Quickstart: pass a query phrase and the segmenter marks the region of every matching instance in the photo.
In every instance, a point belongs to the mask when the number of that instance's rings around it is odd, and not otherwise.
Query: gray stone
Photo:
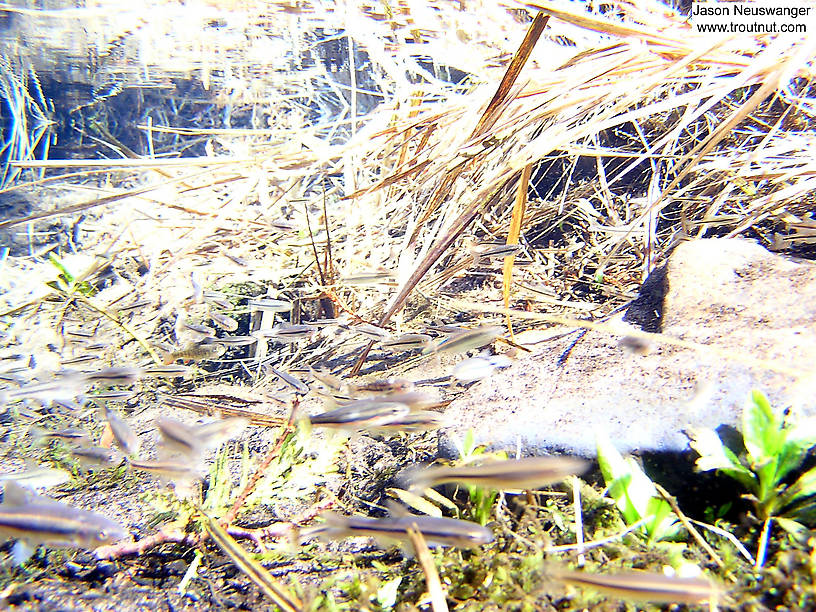
[[[775,406],[789,406],[807,416],[816,412],[816,264],[793,261],[772,253],[750,241],[734,239],[710,239],[680,243],[663,268],[652,275],[625,316],[581,335],[581,330],[546,344],[545,348],[474,386],[449,406],[446,416],[455,425],[443,431],[442,448],[449,453],[455,446],[454,440],[472,427],[478,440],[496,448],[519,449],[525,454],[541,454],[555,450],[595,456],[595,431],[605,431],[620,451],[679,451],[688,447],[684,429],[702,426],[716,428],[723,424],[738,426],[742,409],[752,389],[765,391]],[[651,328],[668,342],[654,342],[648,354],[635,353],[620,344],[632,329]]]

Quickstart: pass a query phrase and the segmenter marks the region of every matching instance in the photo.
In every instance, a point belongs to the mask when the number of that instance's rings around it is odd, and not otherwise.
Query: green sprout
[[[674,538],[679,534],[681,526],[667,501],[660,496],[655,486],[632,456],[624,458],[605,434],[598,434],[597,439],[597,455],[601,471],[611,496],[628,526],[640,524],[641,531],[647,535],[651,543]]]
[[[816,430],[813,420],[802,421],[796,424],[787,423],[784,411],[774,411],[764,394],[754,390],[742,413],[742,435],[745,453],[738,455],[724,444],[715,431],[703,428],[690,430],[691,446],[700,456],[696,463],[698,471],[718,470],[740,482],[749,492],[745,497],[753,504],[758,519],[763,522],[756,560],[757,568],[763,565],[772,520],[793,536],[807,531],[802,522],[813,522],[816,515],[816,467],[807,471],[791,484],[784,484],[783,480],[794,470],[801,466],[809,451],[816,443]]]
[[[49,262],[59,271],[56,280],[46,282],[46,285],[58,291],[68,294],[78,293],[86,297],[93,296],[96,292],[93,286],[88,282],[71,273],[60,259],[56,257],[53,253],[49,253]]]
[[[471,485],[466,485],[471,503],[472,514],[472,518],[481,525],[486,525],[490,519],[492,508],[498,494],[497,490],[488,489],[483,487]],[[472,462],[485,453],[486,447],[482,445],[476,446],[475,437],[473,430],[469,429],[465,435],[460,449],[462,462],[466,464]],[[506,453],[496,453],[499,458],[506,459]]]

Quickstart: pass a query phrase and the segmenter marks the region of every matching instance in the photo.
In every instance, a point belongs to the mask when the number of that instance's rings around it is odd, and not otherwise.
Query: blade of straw
[[[532,165],[528,164],[523,169],[516,193],[516,197],[509,229],[506,244],[511,245],[518,244],[522,223],[526,209],[527,195],[532,169]],[[504,258],[503,271],[503,298],[505,308],[509,308],[510,288],[512,280],[512,272],[515,255],[510,255]],[[510,315],[506,316],[508,331],[512,339],[515,339],[513,332]]]
[[[443,588],[431,554],[420,531],[414,526],[407,528],[407,533],[414,547],[419,562],[425,574],[427,586],[432,608],[434,612],[448,612],[448,608]]]
[[[290,593],[279,583],[274,579],[272,575],[241,546],[237,543],[217,521],[209,516],[202,513],[206,521],[204,526],[208,534],[231,559],[236,566],[248,576],[269,599],[286,612],[298,612],[303,610],[303,603],[296,597]]]

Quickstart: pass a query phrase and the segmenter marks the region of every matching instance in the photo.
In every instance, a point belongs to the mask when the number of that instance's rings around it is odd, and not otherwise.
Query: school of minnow
[[[28,429],[32,448],[61,445],[78,470],[126,469],[139,478],[175,487],[177,495],[205,478],[208,453],[252,426],[279,427],[286,419],[245,408],[231,408],[196,400],[196,394],[170,395],[164,406],[200,413],[184,420],[166,413],[156,416],[148,432],[133,429],[128,414],[139,399],[139,381],[152,386],[197,385],[211,364],[232,360],[282,390],[257,397],[282,404],[310,399],[324,402],[322,410],[299,410],[292,415],[312,428],[333,428],[356,434],[399,436],[446,427],[440,384],[393,377],[352,380],[339,372],[313,366],[296,368],[268,357],[270,346],[292,353],[332,334],[359,345],[370,341],[392,359],[454,360],[441,384],[451,388],[490,377],[497,370],[512,365],[510,354],[497,353],[492,345],[506,330],[494,324],[467,328],[443,324],[399,333],[390,328],[345,317],[291,323],[286,319],[296,306],[292,301],[270,297],[242,298],[204,289],[192,278],[193,292],[186,304],[207,309],[205,314],[191,318],[186,312],[176,310],[171,339],[156,346],[152,360],[130,365],[99,365],[99,354],[76,354],[60,361],[66,368],[53,376],[27,379],[12,370],[0,392],[0,402],[13,405],[19,419],[34,419]],[[91,549],[129,538],[129,532],[106,516],[61,503],[32,491],[64,485],[72,479],[72,472],[47,465],[28,464],[24,469],[0,473],[4,494],[0,512],[0,535],[18,540],[12,554],[14,564],[24,563],[37,545]],[[440,496],[432,487],[451,483],[497,491],[528,491],[556,484],[587,471],[590,463],[578,457],[550,456],[413,467],[396,478],[407,485],[397,498],[420,509],[419,495]],[[303,538],[369,537],[384,545],[396,543],[409,555],[409,530],[416,530],[430,547],[445,546],[468,549],[493,543],[494,530],[475,522],[437,516],[414,515],[393,506],[390,515],[379,518],[324,512],[319,523],[294,530]],[[553,568],[550,576],[563,583],[594,590],[629,601],[696,604],[717,599],[716,585],[704,578],[674,578],[643,572],[596,574]],[[393,284],[393,276],[383,270],[340,277],[338,286],[363,287]],[[474,262],[517,254],[518,245],[472,244],[469,251]],[[213,518],[207,530],[223,548],[238,551]],[[67,426],[44,426],[40,422],[51,409],[70,421]],[[71,334],[73,345],[93,346],[94,334],[75,329]],[[92,414],[103,430],[73,425],[81,414]],[[255,562],[236,552],[241,567],[255,568]],[[151,451],[143,452],[145,436],[152,436]]]

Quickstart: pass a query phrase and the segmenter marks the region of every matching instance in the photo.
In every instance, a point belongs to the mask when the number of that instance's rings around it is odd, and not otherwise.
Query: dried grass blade
[[[582,6],[578,6],[573,9],[563,8],[545,0],[526,1],[526,6],[537,9],[565,22],[576,26],[606,34],[619,36],[627,38],[635,38],[654,43],[680,46],[677,40],[661,35],[649,27],[632,24],[625,24],[586,14]]]
[[[275,580],[271,574],[246,551],[243,547],[238,544],[216,520],[203,513],[201,513],[206,522],[204,526],[208,534],[231,559],[236,566],[248,576],[269,599],[286,612],[297,612],[304,609],[303,603]]]
[[[420,531],[414,526],[407,528],[407,533],[414,547],[418,561],[424,572],[427,586],[432,608],[434,612],[448,612],[448,608],[443,588],[431,554]]]
[[[532,165],[528,164],[523,170],[516,192],[516,197],[509,229],[506,244],[511,245],[518,244],[519,240],[522,223],[526,209],[527,197],[529,182],[531,177]],[[510,291],[510,287],[512,280],[512,272],[515,255],[510,255],[504,258],[503,273],[503,301],[505,308],[509,308]],[[506,320],[509,334],[513,340],[514,338],[511,319],[508,314]]]
[[[525,36],[509,65],[494,95],[479,120],[471,135],[470,140],[474,140],[490,129],[497,121],[511,94],[513,87],[546,25],[550,17],[539,12],[531,23]],[[427,207],[418,221],[408,244],[413,244],[425,222],[431,216],[451,190],[457,178],[469,165],[463,164],[454,168],[447,173],[431,197]]]
[[[493,125],[498,118],[497,110],[503,105],[520,73],[529,58],[549,19],[549,15],[538,13],[533,20],[522,42],[510,63],[500,84],[473,132],[472,138],[478,137]]]

